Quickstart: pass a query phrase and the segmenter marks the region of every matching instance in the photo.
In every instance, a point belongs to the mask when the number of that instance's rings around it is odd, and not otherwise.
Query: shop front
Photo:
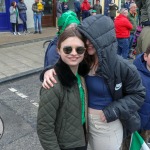
[[[5,31],[9,30],[10,26],[9,19],[9,8],[10,4],[9,0],[0,0],[0,31]]]
[[[42,0],[45,2],[43,14],[42,21],[42,26],[45,27],[54,27],[56,24],[56,0]],[[10,16],[9,10],[12,0],[0,0],[0,32],[9,31],[11,31]],[[24,0],[25,3],[27,7],[27,24],[28,28],[34,28],[33,13],[32,9],[32,5],[34,2],[34,0],[30,0],[30,2],[29,4],[29,0]],[[20,24],[20,31],[21,29],[22,31],[21,27],[22,28]],[[18,2],[18,0],[14,0],[17,2]]]
[[[56,25],[56,0],[43,0],[43,2],[45,2],[43,14],[42,21],[42,26],[45,27],[55,27]],[[5,31],[11,31],[10,17],[9,10],[10,5],[12,0],[0,0],[0,32]],[[24,1],[27,6],[27,22],[28,28],[34,28],[33,16],[32,5],[34,2],[34,0],[30,0],[30,2],[29,4],[29,0],[24,0]],[[102,6],[103,10],[103,14],[107,15],[108,14],[109,4],[110,2],[111,4],[111,0],[100,0],[100,2]],[[73,0],[69,0],[68,3],[70,10],[74,10],[74,2]],[[120,5],[121,7],[121,1],[119,0],[114,0],[114,1],[118,6]],[[92,5],[97,2],[95,1],[97,0],[89,0],[89,1],[91,4]],[[80,0],[81,4],[83,0]],[[18,0],[15,1],[18,2]]]
[[[45,2],[43,14],[42,21],[42,26],[45,27],[51,27],[56,25],[56,0],[43,0],[43,2]]]

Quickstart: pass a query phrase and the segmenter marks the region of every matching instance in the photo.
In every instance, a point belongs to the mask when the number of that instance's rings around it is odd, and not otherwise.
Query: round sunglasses
[[[76,47],[75,49],[78,55],[79,54],[83,54],[85,52],[86,48],[85,47],[79,46],[80,47]],[[72,52],[73,48],[70,46],[66,46],[63,48],[63,52],[66,54],[70,54]]]

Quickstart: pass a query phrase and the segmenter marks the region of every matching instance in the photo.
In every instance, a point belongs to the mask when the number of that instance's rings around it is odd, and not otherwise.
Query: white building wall
[[[30,28],[34,28],[34,23],[33,16],[32,5],[34,2],[34,0],[24,0],[24,4],[25,3],[27,7],[27,12],[26,10],[27,16],[27,27]]]

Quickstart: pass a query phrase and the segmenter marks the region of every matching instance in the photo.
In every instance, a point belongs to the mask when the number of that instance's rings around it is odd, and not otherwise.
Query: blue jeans
[[[129,50],[129,39],[127,38],[117,38],[118,44],[118,50],[117,51],[118,55],[120,55],[125,59],[127,59]]]
[[[82,20],[83,20],[88,17],[90,16],[90,12],[88,10],[86,11],[82,11]]]
[[[37,14],[38,13],[34,13],[34,25],[35,31],[39,31],[37,30],[42,31],[41,20],[42,16],[41,13]]]
[[[26,13],[20,13],[19,15],[21,20],[23,21],[23,31],[27,31],[27,23],[26,25],[27,18]]]
[[[129,41],[129,51],[132,47],[134,38],[134,34],[130,34]]]

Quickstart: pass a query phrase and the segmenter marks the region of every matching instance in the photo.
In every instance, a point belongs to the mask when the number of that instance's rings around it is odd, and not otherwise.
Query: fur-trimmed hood
[[[63,86],[71,88],[76,82],[77,84],[77,79],[75,75],[73,73],[68,65],[61,60],[61,57],[57,63],[54,68],[60,81]],[[88,67],[84,61],[83,61],[79,64],[78,71],[79,75],[83,76],[83,77],[87,74],[89,70]]]

